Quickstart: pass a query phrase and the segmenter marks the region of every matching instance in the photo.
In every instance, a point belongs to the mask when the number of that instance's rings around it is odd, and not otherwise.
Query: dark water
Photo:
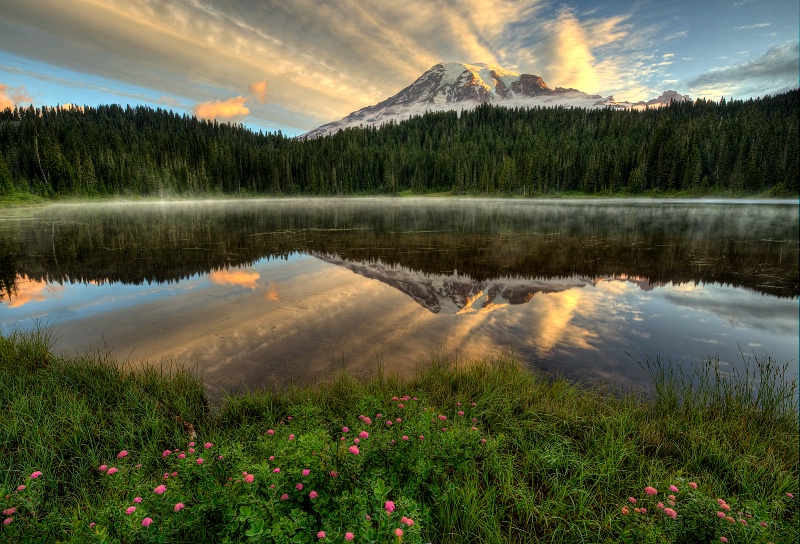
[[[461,356],[499,355],[511,350],[526,364],[579,379],[635,386],[646,379],[636,360],[659,357],[685,366],[715,356],[724,372],[743,365],[749,357],[769,355],[797,372],[799,279],[798,204],[793,202],[576,201],[349,199],[67,205],[3,210],[0,219],[0,329],[28,329],[39,323],[58,327],[58,348],[71,353],[110,348],[118,358],[155,361],[171,359],[200,368],[208,386],[229,388],[320,379],[333,370],[372,371],[379,365],[406,374],[430,359],[430,352]]]

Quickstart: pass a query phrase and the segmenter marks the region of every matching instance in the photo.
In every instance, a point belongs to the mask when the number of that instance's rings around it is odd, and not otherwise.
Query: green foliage
[[[112,105],[78,109],[45,108],[8,109],[0,113],[0,196],[12,186],[43,197],[130,195],[164,196],[214,194],[243,195],[263,194],[306,195],[455,193],[480,195],[495,194],[530,196],[581,192],[587,194],[647,194],[662,192],[797,195],[800,158],[797,123],[800,91],[794,90],[771,97],[717,103],[700,99],[642,112],[553,108],[512,109],[485,104],[471,111],[430,113],[381,127],[345,129],[334,135],[310,140],[253,132],[240,125],[219,124],[159,109]]]
[[[206,409],[200,382],[185,373],[121,368],[105,357],[66,359],[48,353],[48,334],[0,336],[0,468],[0,509],[3,513],[2,537],[13,542],[318,542],[323,530],[325,542],[343,542],[349,531],[357,542],[401,542],[395,530],[403,531],[402,542],[706,542],[724,535],[730,542],[795,542],[800,518],[797,500],[786,494],[798,492],[798,421],[793,406],[796,383],[764,379],[760,397],[747,392],[749,382],[721,384],[710,378],[694,385],[694,391],[675,400],[665,382],[675,378],[666,365],[652,369],[657,391],[651,400],[600,389],[582,389],[561,379],[543,379],[510,359],[458,363],[434,358],[430,368],[411,380],[382,375],[365,382],[342,376],[329,383],[225,398],[217,413]],[[197,437],[189,436],[182,419],[193,422]],[[642,491],[652,484],[662,492],[651,496]],[[724,510],[735,522],[717,516]],[[688,475],[700,485],[692,490]],[[678,490],[664,491],[671,482]]]

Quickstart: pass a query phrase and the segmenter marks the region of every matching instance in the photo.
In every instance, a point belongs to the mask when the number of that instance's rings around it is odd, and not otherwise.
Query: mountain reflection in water
[[[368,199],[312,201],[233,201],[204,205],[196,203],[60,206],[14,211],[0,219],[0,328],[28,328],[37,320],[59,324],[62,349],[76,351],[107,345],[119,356],[155,359],[172,355],[186,363],[200,362],[206,382],[228,386],[321,377],[333,367],[356,371],[373,369],[379,358],[390,370],[410,371],[433,350],[485,356],[510,349],[525,362],[573,376],[627,383],[644,378],[632,358],[663,356],[686,362],[717,354],[731,366],[742,351],[765,349],[781,361],[797,355],[798,206],[794,204],[598,201],[491,201]]]

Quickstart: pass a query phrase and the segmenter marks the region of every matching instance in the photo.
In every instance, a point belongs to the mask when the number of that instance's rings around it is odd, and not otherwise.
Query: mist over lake
[[[528,366],[582,380],[639,386],[648,380],[636,361],[659,357],[685,367],[713,356],[723,372],[742,367],[752,354],[769,355],[797,374],[798,334],[798,204],[784,201],[505,200],[369,199],[293,199],[168,203],[146,202],[58,205],[4,210],[0,223],[0,327],[5,332],[48,324],[58,329],[57,349],[70,353],[110,349],[116,357],[129,360],[174,361],[198,368],[209,387],[235,388],[322,379],[332,371],[374,372],[381,364],[387,371],[409,373],[430,362],[430,353],[461,357],[495,355],[511,351]]]

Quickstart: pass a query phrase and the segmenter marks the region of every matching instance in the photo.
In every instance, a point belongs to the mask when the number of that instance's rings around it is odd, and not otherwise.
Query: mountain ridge
[[[362,108],[337,121],[325,124],[301,136],[303,138],[313,138],[332,134],[344,128],[363,126],[378,126],[391,121],[397,122],[431,111],[455,110],[460,112],[486,102],[509,107],[552,107],[561,106],[594,109],[608,108],[617,109],[644,109],[668,104],[672,100],[691,100],[689,96],[670,90],[664,92],[660,97],[644,102],[618,102],[612,96],[606,97],[588,94],[576,89],[559,87],[550,88],[539,75],[521,74],[493,64],[476,63],[443,62],[433,66],[410,85],[393,95],[376,104]]]

